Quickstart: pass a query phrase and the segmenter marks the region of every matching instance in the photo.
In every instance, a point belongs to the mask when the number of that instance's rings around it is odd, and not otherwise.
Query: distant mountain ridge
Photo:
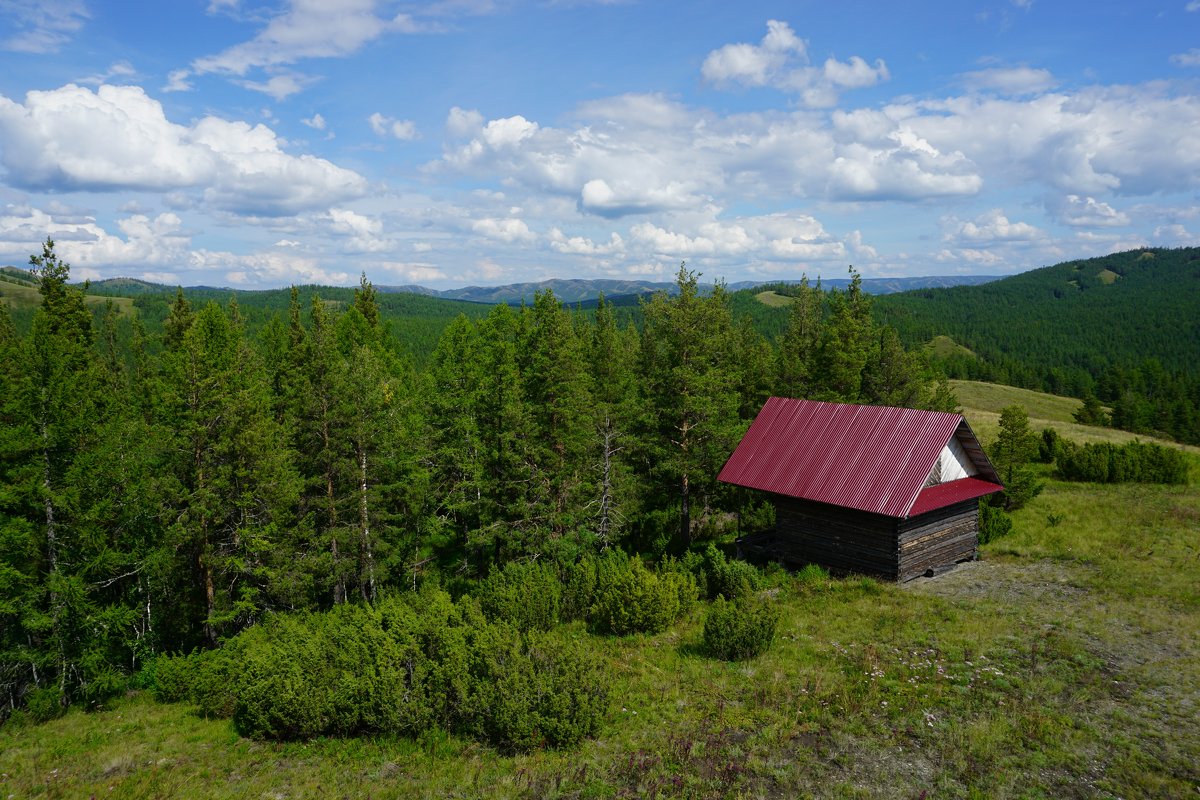
[[[557,298],[566,303],[595,301],[601,292],[608,298],[652,293],[658,291],[674,292],[676,288],[675,283],[611,279],[549,279],[538,282],[530,282],[488,287],[472,286],[446,290],[435,290],[420,286],[376,286],[380,292],[408,292],[444,298],[485,303],[531,303],[537,292],[551,289]],[[998,276],[963,275],[959,276],[931,276],[892,278],[867,278],[862,281],[863,290],[870,294],[889,294],[917,289],[940,288],[964,285],[977,285],[997,280]],[[741,281],[727,284],[726,288],[731,292],[772,284],[798,284],[798,279],[762,281]],[[846,278],[821,279],[821,286],[826,289],[844,289],[851,281]],[[701,289],[711,291],[711,284],[706,284]]]
[[[532,303],[537,292],[550,289],[561,302],[570,304],[594,302],[601,294],[610,299],[619,297],[627,300],[658,291],[675,292],[675,283],[624,279],[571,279],[555,278],[536,282],[525,282],[495,286],[470,286],[443,290],[433,289],[419,285],[375,285],[378,292],[389,294],[408,293],[438,298],[490,304],[505,303],[511,304]],[[1000,276],[957,275],[884,278],[865,278],[862,282],[863,290],[869,294],[882,295],[918,289],[976,285],[998,280]],[[90,291],[99,294],[134,297],[142,295],[171,292],[176,286],[127,277],[116,277],[90,282]],[[777,279],[766,281],[742,281],[726,284],[727,291],[732,292],[770,284],[797,284],[800,279]],[[0,268],[3,275],[26,282],[37,282],[28,270],[10,266]],[[851,283],[848,278],[821,279],[821,286],[826,289],[843,289]],[[189,286],[182,288],[238,292],[259,290],[235,289],[227,287]],[[711,291],[712,283],[701,286],[702,291]]]

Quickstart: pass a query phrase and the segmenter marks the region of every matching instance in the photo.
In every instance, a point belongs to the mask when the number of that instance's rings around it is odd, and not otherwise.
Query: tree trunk
[[[602,458],[601,467],[602,471],[601,492],[599,502],[599,519],[597,531],[597,536],[603,550],[607,550],[611,542],[613,523],[613,498],[612,475],[613,457],[620,449],[613,446],[615,435],[611,417],[606,414],[601,432],[602,440]]]
[[[681,531],[685,544],[690,545],[692,541],[691,536],[690,502],[689,487],[689,475],[684,471],[681,481]]]
[[[360,473],[360,515],[361,547],[365,577],[361,585],[363,599],[372,604],[376,600],[375,570],[370,539],[368,505],[367,453],[365,447],[360,444],[358,450]]]
[[[322,409],[322,436],[324,448],[326,455],[326,468],[325,473],[328,526],[335,581],[333,591],[333,601],[335,605],[343,604],[346,599],[346,590],[344,578],[339,561],[337,534],[337,521],[332,462],[328,455],[331,447],[327,407]]]
[[[60,701],[65,707],[66,701],[67,659],[64,635],[61,629],[61,617],[62,609],[59,595],[55,588],[58,570],[57,534],[52,493],[51,464],[48,422],[47,424],[43,389],[43,405],[41,418],[39,422],[39,431],[43,446],[42,454],[44,503],[48,572],[49,597],[52,617],[52,629],[56,642],[58,657]]]

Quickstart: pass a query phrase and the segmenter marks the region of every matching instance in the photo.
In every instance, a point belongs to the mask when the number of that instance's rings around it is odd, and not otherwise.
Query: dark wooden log
[[[830,505],[784,497],[776,497],[776,527],[772,533],[739,540],[741,551],[796,565],[815,563],[837,572],[870,574],[892,580],[905,581],[958,562],[973,559],[977,554],[978,500],[971,500],[904,520]]]

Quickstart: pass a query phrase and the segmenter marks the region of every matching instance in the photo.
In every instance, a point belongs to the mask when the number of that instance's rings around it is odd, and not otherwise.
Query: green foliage
[[[991,449],[991,459],[1005,487],[1004,492],[992,496],[990,503],[1002,503],[1006,510],[1014,510],[1022,507],[1042,491],[1044,484],[1036,478],[1029,464],[1038,452],[1038,440],[1030,429],[1028,415],[1022,406],[1012,405],[1001,410],[999,423],[1000,429],[996,440]]]
[[[642,332],[640,374],[646,409],[640,445],[645,457],[644,477],[652,507],[678,509],[679,543],[689,546],[695,534],[693,508],[707,507],[720,488],[714,478],[731,451],[740,432],[737,364],[738,348],[726,292],[720,284],[706,298],[699,293],[698,275],[681,264],[676,280],[679,292],[673,298],[659,292],[642,308],[645,320]]]
[[[727,660],[745,660],[757,657],[768,650],[773,643],[779,618],[779,611],[771,601],[751,596],[743,597],[731,602],[719,595],[711,606],[705,620],[703,638],[705,650],[714,657]]]
[[[647,569],[638,557],[630,557],[618,552],[611,552],[598,561],[594,604],[589,611],[589,622],[599,632],[620,635],[661,632],[682,612],[681,599],[690,596],[694,600],[696,593],[694,578],[680,571],[670,571],[657,574]]]
[[[1065,440],[1061,439],[1056,429],[1049,427],[1045,427],[1042,431],[1038,447],[1038,453],[1037,460],[1041,463],[1053,463],[1058,457],[1063,448]]]
[[[482,584],[477,594],[481,608],[490,619],[508,621],[520,631],[548,631],[558,624],[563,590],[563,585],[553,564],[536,561],[512,562],[494,570]]]
[[[600,663],[577,642],[537,632],[525,634],[506,622],[489,623],[469,598],[456,603],[439,590],[424,590],[419,594],[385,600],[378,609],[346,604],[324,614],[281,615],[226,642],[220,650],[161,660],[156,667],[156,694],[162,701],[192,701],[207,715],[230,716],[241,735],[270,740],[302,740],[316,737],[385,734],[416,736],[434,727],[475,735],[507,750],[568,746],[596,732],[607,710],[607,684]]]
[[[1183,484],[1188,483],[1188,464],[1182,452],[1156,444],[1133,441],[1122,445],[1107,443],[1091,443],[1063,448],[1057,459],[1057,473],[1066,480],[1111,483],[1137,482],[1142,483]]]
[[[45,722],[58,717],[64,713],[66,707],[63,696],[58,687],[44,687],[31,690],[26,699],[26,708],[30,718],[35,722]]]
[[[599,568],[599,559],[593,556],[588,556],[563,566],[561,572],[562,596],[560,610],[561,619],[565,621],[586,620],[595,601]]]
[[[823,585],[830,580],[830,576],[827,570],[820,565],[810,563],[803,566],[795,575],[796,580],[801,586],[814,587]]]
[[[1097,397],[1089,392],[1084,397],[1082,406],[1073,414],[1074,420],[1081,424],[1105,426],[1111,423],[1111,417],[1105,410]]]
[[[709,543],[701,553],[691,554],[692,558],[685,562],[690,566],[702,595],[708,599],[714,599],[719,595],[731,600],[749,595],[760,588],[761,576],[757,568],[747,562],[729,559],[714,544]]]
[[[475,654],[473,706],[476,710],[475,729],[485,739],[504,751],[524,751],[546,746],[558,748],[570,746],[597,732],[608,709],[607,681],[598,661],[579,643],[550,635],[538,634],[522,637],[515,629],[493,625],[480,636]]]
[[[475,641],[490,624],[515,627],[527,655],[530,634],[573,619],[610,632],[659,631],[692,608],[700,591],[741,597],[760,584],[753,567],[713,556],[702,567],[665,558],[744,525],[768,526],[774,509],[716,481],[716,473],[780,376],[773,348],[748,316],[735,320],[730,297],[681,265],[675,294],[569,311],[547,290],[529,306],[492,308],[387,292],[362,276],[357,289],[306,286],[266,292],[160,288],[108,282],[105,291],[137,290],[137,299],[100,309],[99,324],[48,241],[19,289],[42,302],[36,313],[15,321],[0,311],[0,718],[21,707],[40,687],[56,687],[62,702],[94,709],[131,686],[151,686],[161,698],[189,702],[205,716],[231,717],[253,735],[287,738],[420,727],[423,718],[458,732],[479,716],[472,705]],[[816,394],[834,396],[833,378],[859,382],[863,399],[908,403],[909,378],[924,387],[928,377],[889,331],[870,326],[866,298],[854,287],[838,300],[801,287],[795,308],[809,315],[791,335],[797,380]],[[387,680],[351,674],[356,661],[383,670],[400,653],[413,664],[406,711]],[[455,602],[431,589],[421,608],[387,599],[391,593],[443,581],[478,592]],[[834,350],[852,339],[856,378]],[[532,733],[487,733],[516,747]]]
[[[357,606],[342,606],[327,615],[283,617],[272,622],[266,636],[243,654],[243,673],[239,680],[238,702],[232,719],[240,733],[256,738],[305,739],[316,736],[385,733],[413,734],[423,730],[430,716],[415,664],[418,653],[415,643],[383,629],[380,613]]]
[[[1012,518],[1001,508],[982,502],[979,509],[979,545],[987,544],[1011,533],[1013,526]]]

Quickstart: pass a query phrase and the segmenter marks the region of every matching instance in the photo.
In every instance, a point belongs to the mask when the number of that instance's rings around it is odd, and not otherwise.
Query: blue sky
[[[1200,0],[1089,3],[1018,0],[908,4],[856,2],[631,2],[459,0],[429,3],[341,0],[119,2],[0,0],[0,263],[23,264],[49,234],[79,279],[129,276],[170,283],[260,288],[300,283],[352,284],[363,270],[376,284],[445,287],[570,277],[626,277],[668,281],[682,260],[708,277],[736,280],[843,276],[851,263],[866,277],[945,274],[1005,274],[1136,246],[1200,246]]]

